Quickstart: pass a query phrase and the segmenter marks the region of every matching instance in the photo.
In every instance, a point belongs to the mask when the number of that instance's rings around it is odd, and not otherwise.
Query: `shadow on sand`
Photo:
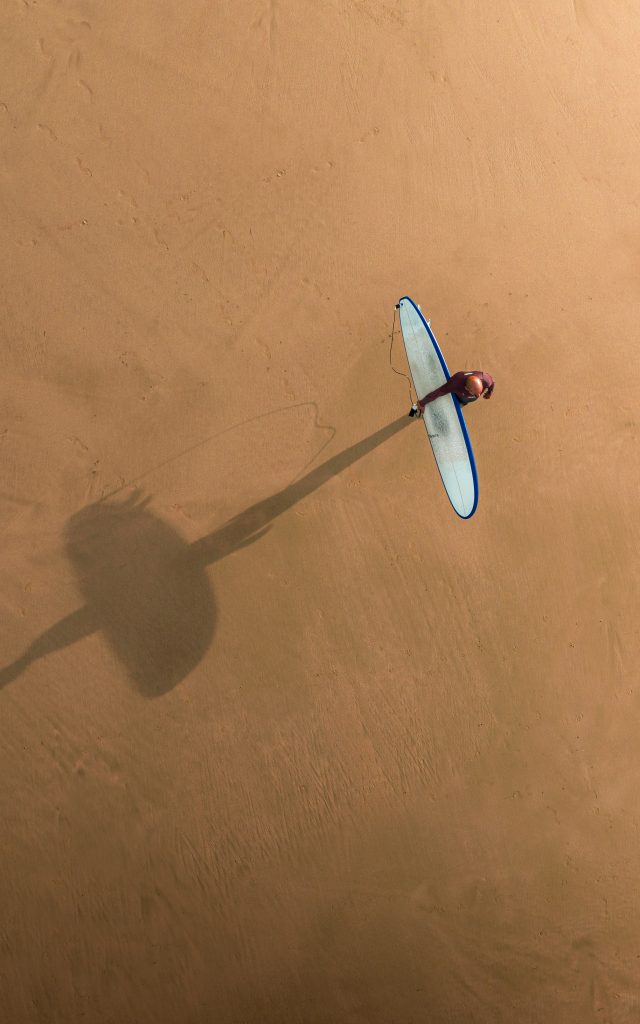
[[[147,501],[135,494],[124,502],[102,500],[83,509],[70,519],[65,530],[66,553],[74,569],[85,605],[43,632],[16,661],[0,670],[0,687],[12,682],[34,661],[64,648],[100,629],[140,693],[149,698],[160,696],[175,687],[201,661],[213,638],[217,618],[216,603],[205,567],[262,538],[276,518],[412,422],[405,415],[333,457],[286,488],[244,510],[210,534],[189,545],[180,534],[149,510]]]

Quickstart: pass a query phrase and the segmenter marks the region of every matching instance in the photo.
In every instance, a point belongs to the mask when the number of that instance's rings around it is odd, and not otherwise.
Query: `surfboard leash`
[[[414,400],[413,391],[413,385],[410,377],[405,373],[397,369],[393,366],[392,359],[393,344],[395,332],[396,316],[398,305],[394,306],[394,311],[392,329],[390,338],[389,363],[393,372],[405,378],[409,384],[410,399],[412,406],[416,400],[417,402],[417,396]]]

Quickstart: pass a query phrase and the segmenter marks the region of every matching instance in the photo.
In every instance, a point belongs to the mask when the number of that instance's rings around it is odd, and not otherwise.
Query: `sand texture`
[[[1,217],[0,556],[0,1021],[15,1024],[631,1024],[640,1020],[639,412],[632,375],[640,370],[640,14],[632,0],[454,0],[4,0],[0,12],[0,213]],[[453,370],[483,368],[496,378],[495,395],[465,412],[481,480],[479,508],[469,523],[457,518],[446,499],[422,425],[407,418],[409,385],[388,366],[394,303],[406,293],[421,304]],[[400,336],[395,335],[393,365],[405,370]]]

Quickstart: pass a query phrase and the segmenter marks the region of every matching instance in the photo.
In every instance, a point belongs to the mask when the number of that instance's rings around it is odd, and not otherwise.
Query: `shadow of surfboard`
[[[77,512],[68,522],[64,534],[66,554],[73,568],[84,605],[46,630],[11,664],[0,670],[0,687],[12,682],[33,662],[100,631],[123,666],[130,681],[143,697],[154,698],[169,692],[189,674],[203,658],[214,637],[217,618],[216,602],[206,568],[232,553],[259,540],[267,532],[274,520],[331,479],[378,447],[412,421],[404,416],[332,457],[294,483],[245,509],[213,532],[191,544],[149,508],[149,500],[134,494],[126,501],[101,500]]]

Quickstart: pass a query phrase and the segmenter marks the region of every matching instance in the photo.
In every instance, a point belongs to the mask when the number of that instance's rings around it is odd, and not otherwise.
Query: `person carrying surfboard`
[[[409,415],[417,415],[421,416],[424,412],[425,406],[438,398],[453,393],[464,406],[482,397],[489,400],[493,392],[495,383],[491,375],[479,370],[473,371],[458,371],[444,384],[428,394],[418,401],[417,406],[412,407]]]

